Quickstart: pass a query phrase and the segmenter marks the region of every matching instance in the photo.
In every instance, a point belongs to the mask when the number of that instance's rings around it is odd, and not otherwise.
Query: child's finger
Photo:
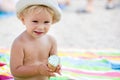
[[[57,66],[59,67],[57,67],[55,72],[59,74],[60,76],[61,74],[61,70],[60,72],[61,68],[62,67]]]
[[[60,70],[57,72],[60,76],[61,75],[61,71]]]
[[[50,70],[46,64],[44,67],[47,71],[51,71]]]
[[[59,69],[57,70],[61,70],[61,66],[59,64],[57,68]]]
[[[55,77],[56,75],[53,73],[49,73],[49,76],[51,76]]]
[[[59,64],[56,69],[56,70],[60,70],[61,68],[61,66]]]

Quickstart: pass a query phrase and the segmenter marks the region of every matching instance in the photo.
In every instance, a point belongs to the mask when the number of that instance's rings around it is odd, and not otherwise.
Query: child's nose
[[[42,24],[37,27],[40,29],[44,29],[44,25]]]

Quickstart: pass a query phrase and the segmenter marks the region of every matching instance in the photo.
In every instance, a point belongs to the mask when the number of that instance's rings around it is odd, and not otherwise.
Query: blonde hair
[[[34,5],[30,6],[26,8],[18,14],[17,15],[20,20],[22,15],[23,16],[27,14],[32,12],[37,11],[37,13],[39,13],[43,10],[44,10],[50,13],[53,18],[53,23],[54,21],[54,11],[50,8],[48,6],[40,5]]]

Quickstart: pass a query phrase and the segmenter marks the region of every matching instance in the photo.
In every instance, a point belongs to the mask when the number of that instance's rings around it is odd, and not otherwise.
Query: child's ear
[[[20,16],[20,20],[21,20],[23,24],[25,24],[24,21],[24,17],[22,16]]]

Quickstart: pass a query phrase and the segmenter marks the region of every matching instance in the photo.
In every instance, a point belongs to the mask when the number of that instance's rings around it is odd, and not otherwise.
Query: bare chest
[[[36,64],[42,62],[46,62],[49,56],[49,55],[51,48],[51,44],[48,42],[40,42],[38,43],[26,43],[24,47],[24,63],[27,64],[31,64],[35,63]]]

